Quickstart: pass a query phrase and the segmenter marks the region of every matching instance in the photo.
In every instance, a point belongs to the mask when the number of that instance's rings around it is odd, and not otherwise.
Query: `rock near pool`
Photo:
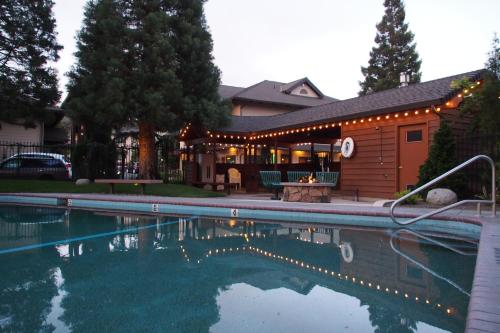
[[[88,179],[77,179],[75,183],[78,186],[82,185],[86,185],[90,184],[90,180]]]
[[[429,191],[426,198],[426,202],[430,204],[437,205],[448,205],[457,202],[457,197],[456,193],[449,189],[439,188],[435,189],[433,189]]]

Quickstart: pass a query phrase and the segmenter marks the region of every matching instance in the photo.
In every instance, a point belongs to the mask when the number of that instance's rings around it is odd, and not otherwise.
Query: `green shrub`
[[[422,200],[422,197],[418,194],[414,194],[405,200],[404,203],[413,205]],[[410,192],[410,190],[406,190],[404,191],[396,192],[395,194],[395,198],[398,199],[404,196]]]

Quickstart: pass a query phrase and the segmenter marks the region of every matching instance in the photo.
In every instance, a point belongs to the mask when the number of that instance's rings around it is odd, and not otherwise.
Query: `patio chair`
[[[287,171],[288,182],[298,182],[298,180],[302,177],[311,175],[310,174],[310,172],[306,171]]]
[[[282,189],[283,187],[284,186],[280,185],[281,181],[281,172],[279,171],[260,171],[260,175],[261,181],[263,186],[268,189],[274,191],[275,195],[270,199],[277,200],[279,199],[278,192],[278,191]]]
[[[235,168],[229,168],[227,171],[229,178],[229,182],[231,185],[234,184],[236,185],[236,189],[240,189],[241,187],[241,173]]]
[[[334,184],[335,187],[337,184],[339,173],[340,172],[316,172],[316,178],[320,181],[318,182],[326,183],[330,183]]]

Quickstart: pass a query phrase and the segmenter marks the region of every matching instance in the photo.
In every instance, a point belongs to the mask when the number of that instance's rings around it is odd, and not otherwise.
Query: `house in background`
[[[463,92],[451,88],[452,81],[466,77],[474,82],[472,89],[479,89],[482,71],[475,71],[430,81],[413,84],[340,101],[325,97],[306,79],[288,84],[265,81],[248,88],[221,87],[221,96],[232,99],[233,107],[232,122],[230,126],[211,132],[204,129],[185,127],[178,138],[186,143],[182,157],[187,163],[185,173],[188,183],[215,181],[217,175],[227,175],[229,168],[240,171],[242,187],[250,192],[259,190],[259,170],[281,170],[282,181],[286,181],[286,171],[338,171],[340,175],[339,190],[356,193],[361,197],[374,198],[393,198],[395,192],[414,187],[418,181],[419,168],[426,161],[433,136],[443,120],[448,121],[457,136],[462,134],[470,119],[461,117],[457,109],[464,97]],[[338,149],[343,142],[351,142],[349,154],[340,153]],[[304,103],[316,103],[311,106]]]
[[[265,80],[246,88],[224,85],[219,86],[219,94],[222,98],[231,102],[232,108],[231,112],[233,125],[239,126],[244,132],[244,127],[252,122],[265,122],[268,117],[296,112],[303,109],[324,105],[337,101],[337,99],[324,95],[307,77],[287,83]],[[242,150],[238,150],[230,146],[227,151],[221,151],[216,154],[208,153],[196,154],[196,161],[195,170],[189,170],[190,173],[196,173],[198,180],[202,182],[209,182],[213,179],[212,166],[215,162],[221,164],[244,164],[245,157]],[[274,158],[290,159],[295,163],[306,163],[311,160],[302,152],[310,148],[305,145],[296,148],[293,156],[280,155]],[[317,145],[316,151],[325,153],[330,150],[329,145]],[[181,139],[181,150],[188,152],[189,148]],[[270,155],[262,158],[273,159]],[[251,117],[251,122],[246,120]]]
[[[35,122],[34,127],[25,127],[21,120],[17,123],[9,123],[0,121],[0,160],[10,157],[18,150],[12,147],[20,144],[25,146],[29,146],[30,151],[33,151],[36,147],[40,148],[42,146],[64,144],[68,143],[70,139],[69,130],[71,126],[69,118],[65,117],[64,111],[60,108],[56,107],[48,107],[45,111],[51,113],[48,121],[39,121]]]

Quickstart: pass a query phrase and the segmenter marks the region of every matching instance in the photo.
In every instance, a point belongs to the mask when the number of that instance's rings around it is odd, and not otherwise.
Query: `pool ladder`
[[[403,228],[396,230],[391,233],[389,242],[391,248],[394,252],[421,269],[425,271],[435,277],[447,283],[462,293],[470,297],[470,293],[462,287],[457,283],[450,279],[438,273],[423,263],[405,253],[400,249],[395,246],[394,242],[394,238],[400,238],[399,234],[403,231],[412,235],[416,237],[424,240],[431,244],[439,246],[447,249],[460,255],[467,256],[475,256],[478,254],[463,251],[444,242],[439,241],[433,238],[420,233],[413,230]]]
[[[481,215],[481,204],[492,204],[492,217],[496,217],[496,173],[494,161],[489,156],[483,155],[478,155],[466,161],[429,182],[419,187],[393,202],[390,208],[390,216],[392,221],[400,225],[407,225],[412,224],[418,221],[435,215],[456,207],[466,204],[477,204],[478,215]],[[410,197],[435,184],[447,177],[455,173],[478,160],[485,160],[490,164],[491,170],[491,194],[492,192],[491,200],[463,200],[438,209],[429,212],[417,217],[404,221],[398,221],[394,214],[395,207]]]

